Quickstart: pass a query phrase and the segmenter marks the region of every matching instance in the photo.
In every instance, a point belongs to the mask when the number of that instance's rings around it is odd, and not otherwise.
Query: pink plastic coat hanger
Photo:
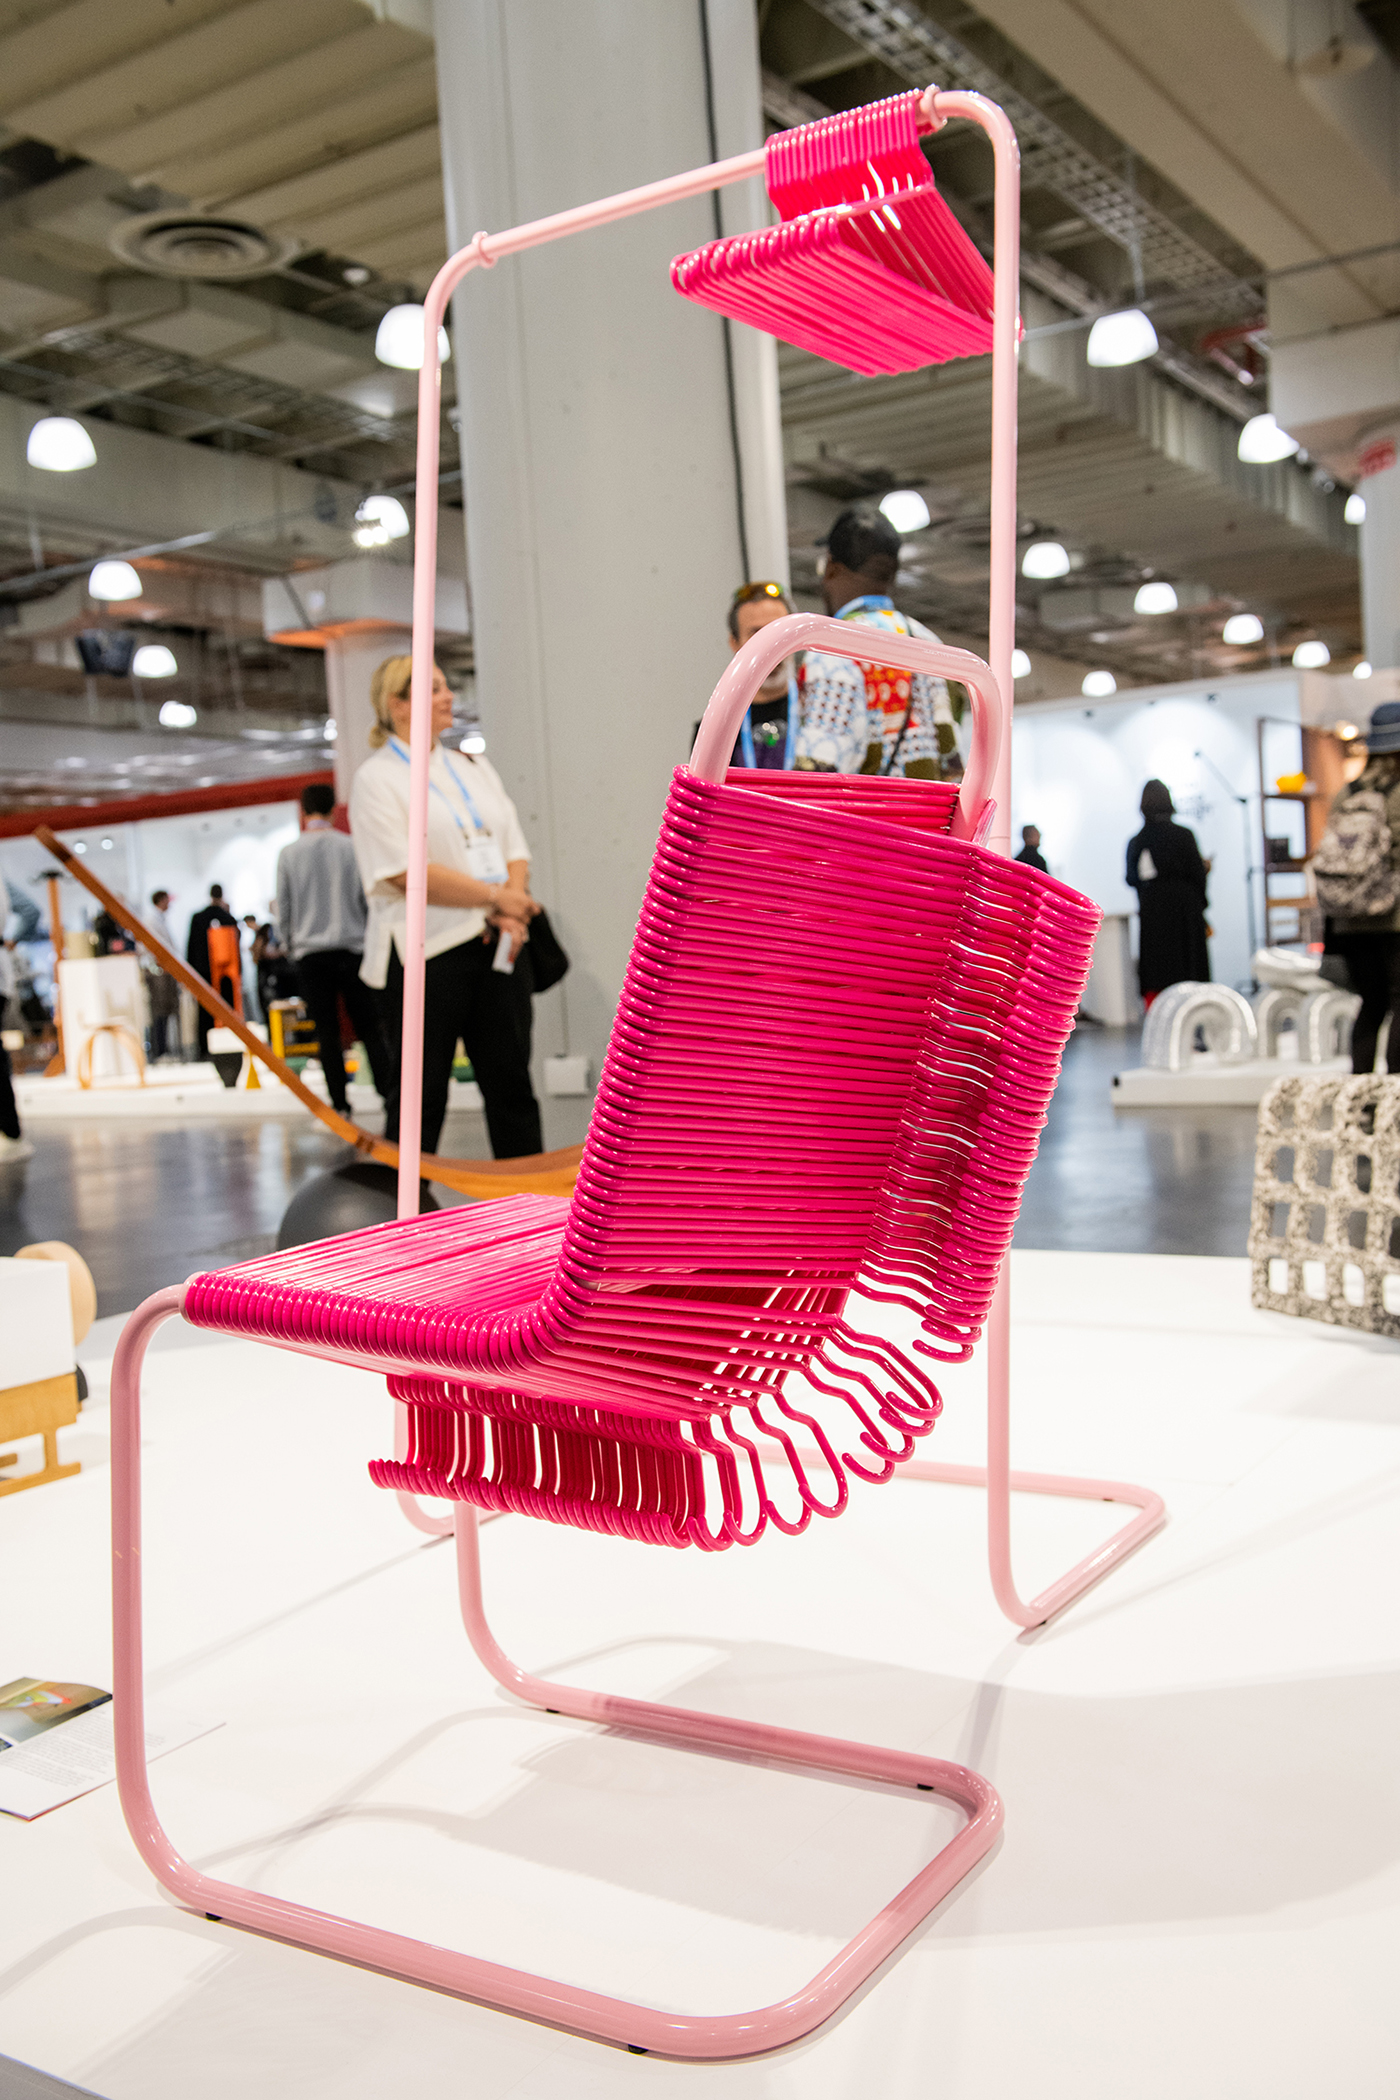
[[[893,373],[992,349],[993,273],[940,196],[917,140],[937,127],[924,112],[925,99],[913,92],[773,136],[766,149],[766,188],[784,224],[715,242],[674,260],[671,281],[683,295],[864,374]]]

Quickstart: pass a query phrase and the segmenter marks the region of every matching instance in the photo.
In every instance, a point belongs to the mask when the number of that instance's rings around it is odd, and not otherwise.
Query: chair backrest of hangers
[[[597,1281],[673,1277],[696,1286],[728,1280],[758,1292],[795,1279],[850,1284],[903,1116],[971,849],[945,836],[952,798],[939,783],[900,783],[929,812],[927,832],[858,811],[863,797],[844,790],[817,808],[788,791],[741,783],[712,786],[681,769],[673,783],[575,1190],[563,1259]],[[889,783],[867,782],[873,813],[887,804]]]
[[[957,1344],[980,1324],[1006,1244],[1099,914],[1051,880],[947,834],[954,796],[947,784],[813,775],[740,774],[719,788],[678,771],[672,788],[574,1196],[554,1292],[559,1312],[593,1326],[605,1301],[622,1325],[642,1308],[627,1293],[650,1288],[681,1297],[722,1336],[776,1292],[844,1292],[860,1279],[939,1316],[934,1331]]]

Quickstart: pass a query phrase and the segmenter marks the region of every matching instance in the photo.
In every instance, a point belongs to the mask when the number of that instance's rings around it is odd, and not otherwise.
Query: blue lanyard
[[[475,803],[465,785],[459,778],[443,753],[444,768],[466,807],[475,832],[489,836],[489,829],[482,819]],[[466,835],[460,817],[430,775],[430,790],[444,805],[459,829]],[[400,760],[407,765],[411,763],[409,754],[396,738],[390,737],[388,746]]]
[[[790,674],[788,681],[788,708],[783,770],[791,770],[793,766],[798,723],[798,695],[796,678]],[[740,741],[743,764],[750,769],[757,768],[750,709],[746,713],[741,726]]]

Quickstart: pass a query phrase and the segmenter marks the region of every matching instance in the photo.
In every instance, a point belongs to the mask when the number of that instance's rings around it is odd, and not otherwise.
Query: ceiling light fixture
[[[916,491],[909,488],[890,491],[879,504],[879,511],[900,534],[910,534],[924,529],[930,524],[930,513],[924,498]]]
[[[1366,519],[1367,509],[1366,499],[1358,492],[1354,492],[1347,497],[1344,512],[1345,523],[1359,527]]]
[[[93,598],[105,602],[120,602],[139,598],[143,595],[140,575],[128,562],[114,559],[100,561],[93,567],[88,580],[88,591]]]
[[[137,648],[132,661],[131,672],[134,677],[142,679],[161,679],[177,675],[178,663],[173,653],[167,646],[158,644],[147,644]]]
[[[1222,631],[1222,639],[1228,646],[1243,646],[1256,643],[1264,639],[1264,628],[1261,620],[1253,613],[1238,613],[1228,618]]]
[[[1088,673],[1082,682],[1081,691],[1084,696],[1094,698],[1109,698],[1117,692],[1116,678],[1109,670],[1095,670]]]
[[[1035,580],[1052,580],[1068,575],[1071,567],[1070,556],[1062,544],[1051,540],[1041,540],[1028,545],[1022,560],[1022,575]]]
[[[1325,668],[1330,662],[1330,651],[1326,643],[1316,638],[1299,643],[1292,654],[1292,662],[1295,668],[1306,670]]]
[[[483,735],[478,732],[466,734],[461,740],[459,748],[466,755],[478,755],[484,752],[486,748],[486,741]]]
[[[1299,451],[1299,442],[1279,426],[1273,414],[1262,414],[1252,418],[1243,426],[1238,440],[1237,455],[1241,462],[1255,464],[1275,463],[1291,457]]]
[[[1101,316],[1094,322],[1089,335],[1086,354],[1088,365],[1101,368],[1122,367],[1142,361],[1155,353],[1159,346],[1156,330],[1145,312],[1135,308]]]
[[[1373,667],[1369,661],[1362,659],[1353,667],[1352,674],[1353,678],[1360,680],[1369,679],[1373,674]]]
[[[1017,648],[1012,651],[1012,673],[1013,679],[1020,679],[1031,674],[1032,664],[1029,655],[1023,649]]]
[[[1134,600],[1134,613],[1153,616],[1174,613],[1178,608],[1178,599],[1174,587],[1167,581],[1151,581],[1140,586]]]
[[[375,355],[378,361],[398,369],[419,370],[423,361],[425,308],[417,304],[402,304],[391,308],[381,320],[376,334]],[[446,364],[452,355],[446,328],[438,327],[439,364]]]
[[[165,702],[160,709],[158,718],[161,726],[174,729],[192,728],[198,720],[197,711],[194,707],[172,699]]]
[[[356,545],[366,548],[384,545],[408,535],[410,530],[408,515],[402,503],[392,496],[372,495],[362,501],[355,513],[356,528],[352,534]]]
[[[44,417],[33,423],[28,435],[26,454],[28,464],[43,471],[63,473],[83,470],[95,465],[97,456],[90,435],[81,423],[69,417]]]

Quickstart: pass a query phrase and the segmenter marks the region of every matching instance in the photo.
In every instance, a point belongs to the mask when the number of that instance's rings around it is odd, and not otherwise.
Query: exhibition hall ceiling
[[[1345,0],[1239,0],[1163,8],[1136,0],[847,0],[762,0],[759,10],[768,119],[790,125],[928,81],[987,92],[1014,116],[1023,152],[1023,295],[1028,335],[1022,361],[1020,498],[1022,538],[1055,537],[1074,565],[1062,583],[1019,582],[1018,640],[1139,682],[1262,667],[1317,634],[1342,666],[1360,654],[1356,529],[1343,521],[1347,489],[1332,467],[1305,460],[1246,467],[1235,456],[1241,426],[1267,408],[1269,340],[1372,318],[1400,306],[1400,210],[1395,153],[1400,107],[1393,57]],[[782,352],[783,396],[794,526],[794,578],[811,580],[821,510],[800,489],[828,498],[915,486],[930,504],[931,527],[908,543],[904,601],[933,624],[969,630],[986,589],[989,375],[981,363],[954,364],[894,380],[859,380],[795,351]],[[990,233],[990,154],[973,128],[952,123],[927,148],[941,190],[975,238]],[[1127,369],[1092,370],[1084,353],[1093,318],[1129,306],[1147,310],[1159,335],[1159,354]],[[1157,577],[1177,587],[1178,615],[1135,616],[1136,587]],[[1255,648],[1226,648],[1220,630],[1235,610],[1257,612],[1266,632]],[[1358,248],[1384,249],[1340,266],[1315,265]],[[1339,69],[1329,36],[1348,37]]]
[[[1021,584],[1020,641],[1050,662],[1108,666],[1123,684],[1262,665],[1318,633],[1341,666],[1359,650],[1356,540],[1336,462],[1241,466],[1234,453],[1240,427],[1267,404],[1269,340],[1348,324],[1400,306],[1393,7],[1307,0],[990,0],[757,0],[765,120],[779,128],[932,80],[989,92],[1013,112],[1024,150],[1021,530],[1063,541],[1073,566],[1061,583]],[[412,488],[415,375],[377,362],[374,334],[388,308],[420,297],[446,252],[431,0],[0,0],[0,426],[44,412],[77,416],[124,451],[121,465],[36,495],[5,462],[23,456],[0,428],[0,661],[22,654],[13,613],[68,587],[52,570],[188,536],[195,510],[210,537],[187,558],[203,574],[275,575],[353,555],[354,510],[366,491]],[[981,360],[872,381],[785,349],[780,355],[795,581],[812,588],[817,540],[838,501],[914,486],[926,497],[932,522],[907,543],[905,602],[933,625],[975,643],[985,630],[988,374]],[[976,239],[990,236],[990,164],[979,135],[951,124],[928,147],[939,185]],[[1093,317],[1132,304],[1153,315],[1159,352],[1129,369],[1091,370],[1084,349]],[[1176,584],[1181,611],[1151,620],[1132,613],[1136,585],[1154,576]],[[233,709],[237,650],[203,656],[215,714]],[[1255,649],[1224,649],[1223,616],[1239,608],[1259,613],[1266,637]],[[445,502],[458,501],[452,365],[444,389]],[[292,734],[301,676],[287,671],[276,722]],[[215,502],[205,486],[215,464],[227,493]],[[164,483],[174,524],[155,527]]]

